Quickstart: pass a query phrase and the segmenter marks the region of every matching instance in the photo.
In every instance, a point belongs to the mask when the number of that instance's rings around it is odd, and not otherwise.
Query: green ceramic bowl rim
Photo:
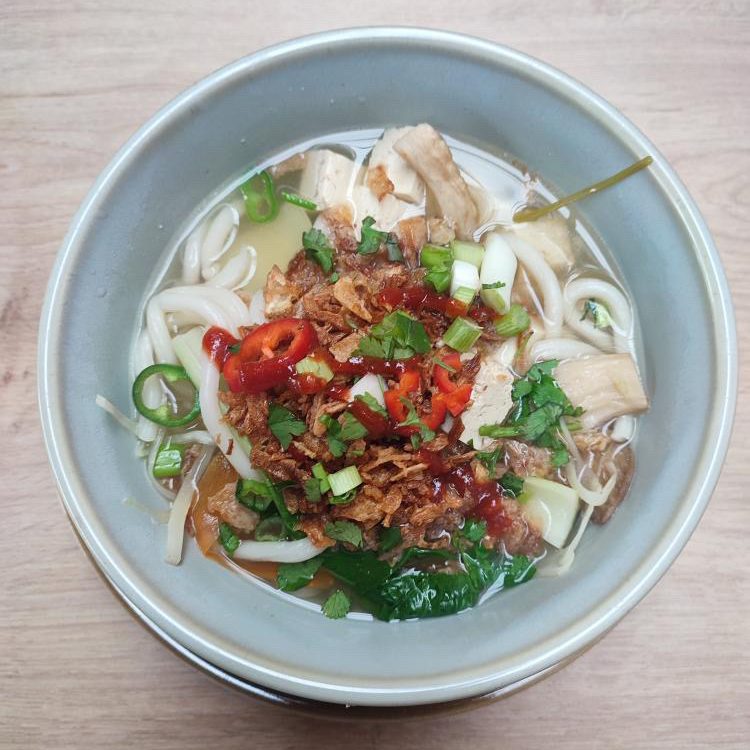
[[[650,172],[692,239],[702,269],[715,343],[716,388],[711,405],[709,429],[686,497],[660,542],[641,560],[636,573],[609,594],[605,600],[564,631],[518,656],[518,662],[491,673],[465,674],[448,684],[418,684],[393,687],[366,687],[320,682],[247,663],[243,679],[317,700],[364,705],[406,705],[448,701],[490,692],[537,674],[578,653],[622,618],[658,581],[682,549],[704,512],[718,477],[729,442],[737,391],[737,349],[734,316],[728,286],[712,238],[694,202],[664,157],[621,113],[576,80],[522,53],[480,39],[442,31],[396,27],[368,27],[327,32],[285,42],[238,60],[200,81],[170,102],[129,139],[96,181],[75,216],[52,271],[40,323],[38,359],[38,393],[45,443],[66,511],[99,568],[137,609],[177,643],[187,639],[200,644],[203,658],[230,673],[237,660],[208,632],[197,632],[182,614],[169,608],[156,591],[139,581],[128,561],[101,543],[98,519],[86,512],[87,496],[68,447],[71,442],[60,417],[61,396],[56,376],[63,338],[58,324],[66,299],[65,291],[87,226],[100,207],[108,189],[137,158],[141,148],[158,140],[174,119],[210,91],[214,93],[238,79],[302,54],[323,54],[333,46],[356,46],[365,51],[370,43],[403,42],[468,55],[511,70],[563,96],[603,126],[633,153],[651,153],[655,160]]]

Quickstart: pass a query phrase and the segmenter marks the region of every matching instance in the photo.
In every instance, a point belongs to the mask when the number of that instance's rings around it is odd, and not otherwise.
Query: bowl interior
[[[621,116],[571,80],[514,52],[462,37],[410,30],[364,30],[331,34],[279,46],[222,70],[172,103],[131,140],[102,177],[76,219],[52,279],[41,343],[41,400],[49,448],[69,512],[99,564],[133,602],[175,640],[233,674],[289,693],[326,700],[372,704],[415,703],[451,699],[501,687],[545,668],[583,647],[632,606],[664,570],[698,519],[715,479],[725,442],[732,397],[733,340],[728,299],[714,251],[697,214],[663,159]],[[606,527],[588,531],[573,569],[565,578],[543,579],[496,597],[477,609],[454,617],[397,624],[352,620],[331,622],[264,585],[252,583],[203,558],[191,543],[179,568],[163,563],[165,529],[121,501],[126,497],[145,500],[153,495],[130,437],[94,404],[94,394],[102,393],[126,410],[129,404],[129,344],[144,292],[166,244],[198,204],[231,177],[299,141],[324,133],[421,121],[491,151],[508,151],[566,191],[618,170],[649,150],[657,159],[651,170],[581,204],[577,210],[610,248],[633,296],[641,323],[644,379],[653,406],[641,422],[635,479],[629,498]]]

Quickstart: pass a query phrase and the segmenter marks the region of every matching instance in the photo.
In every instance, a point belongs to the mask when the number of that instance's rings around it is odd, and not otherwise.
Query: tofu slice
[[[301,178],[299,191],[302,196],[313,201],[320,211],[345,202],[348,196],[355,162],[343,155],[327,149],[310,150],[305,154],[304,167]]]
[[[506,417],[512,406],[512,395],[513,377],[508,367],[501,361],[499,348],[489,357],[483,361],[477,376],[472,393],[472,404],[461,416],[464,430],[460,438],[464,443],[473,440],[473,446],[477,449],[484,449],[493,442],[491,438],[480,436],[479,429],[482,425],[501,423]]]
[[[375,228],[384,231],[390,231],[403,216],[409,206],[391,194],[387,194],[380,200],[375,196],[367,185],[357,185],[352,191],[352,201],[355,207],[355,225],[359,227],[365,217],[372,216],[375,220]]]
[[[382,172],[393,185],[392,194],[398,199],[415,204],[421,203],[424,198],[424,184],[417,173],[393,148],[395,142],[412,130],[411,127],[385,129],[381,139],[374,145],[370,157],[368,174]]]

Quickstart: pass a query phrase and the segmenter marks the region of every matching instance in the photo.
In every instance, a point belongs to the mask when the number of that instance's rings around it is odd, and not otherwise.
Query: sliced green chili
[[[278,215],[279,209],[278,202],[276,198],[273,180],[267,171],[263,170],[253,176],[239,187],[244,200],[246,213],[250,221],[257,223],[266,223],[273,220]]]
[[[317,211],[317,206],[314,202],[304,198],[296,194],[283,189],[279,191],[283,200],[291,204],[309,211]]]
[[[151,421],[161,426],[169,428],[184,426],[194,421],[200,414],[200,407],[199,394],[190,380],[186,370],[179,365],[167,364],[154,364],[144,369],[135,379],[132,389],[132,398],[138,412]],[[146,381],[153,376],[160,376],[169,384],[184,383],[187,388],[191,389],[192,397],[192,403],[188,412],[177,413],[177,398],[173,396],[171,403],[164,403],[154,409],[147,407],[143,400],[143,391]]]
[[[513,222],[518,223],[532,221],[595,193],[599,192],[616,184],[650,165],[653,161],[652,156],[647,156],[628,167],[609,177],[575,192],[551,204],[539,207],[525,207],[514,213],[512,217]]]

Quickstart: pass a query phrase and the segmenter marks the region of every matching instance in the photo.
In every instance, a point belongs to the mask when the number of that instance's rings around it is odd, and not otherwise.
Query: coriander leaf
[[[374,229],[375,220],[372,216],[368,216],[363,219],[361,230],[361,240],[357,247],[357,253],[365,255],[374,254],[379,250],[382,243],[386,241],[388,233]]]
[[[412,446],[415,451],[419,450],[422,440],[419,434],[414,433],[410,437],[410,441]]]
[[[303,487],[307,501],[312,503],[316,503],[320,501],[322,497],[320,486],[320,480],[314,477],[311,477],[304,482]]]
[[[511,587],[528,581],[533,578],[536,572],[536,568],[528,557],[521,555],[517,555],[505,560],[502,566],[505,575],[504,580],[504,587]]]
[[[503,491],[515,497],[519,497],[522,494],[524,485],[524,479],[509,471],[503,475],[499,481],[499,484]]]
[[[478,451],[477,450],[476,457],[486,468],[491,477],[494,477],[497,463],[500,459],[502,451],[499,447],[490,452]]]
[[[505,283],[501,281],[498,281],[493,283],[487,284],[482,283],[482,290],[493,289],[497,289],[505,287]]]
[[[338,590],[332,593],[322,606],[322,611],[325,616],[331,619],[340,619],[346,617],[350,609],[350,602],[347,596],[340,590]]]
[[[396,526],[384,528],[380,536],[378,549],[382,552],[389,552],[398,546],[402,541],[402,536],[400,528]]]
[[[303,434],[306,429],[305,423],[297,419],[295,415],[289,410],[277,404],[271,404],[269,408],[268,423],[269,428],[272,433],[279,441],[283,449],[286,450],[292,441],[293,436],[298,436]]]
[[[359,526],[352,522],[343,520],[326,523],[324,530],[326,535],[333,540],[350,544],[356,547],[361,547],[363,538],[361,530]]]
[[[426,426],[419,417],[413,404],[408,398],[401,396],[400,400],[407,408],[407,418],[396,426],[401,427],[413,426],[418,427],[420,436],[422,442],[428,442],[435,438],[435,432]]]
[[[351,412],[347,411],[342,415],[340,425],[341,425],[340,438],[345,441],[350,442],[367,436],[368,432],[362,423],[358,421]]]
[[[289,592],[297,590],[309,584],[323,563],[319,556],[303,562],[279,564],[277,571],[277,584],[279,589],[283,591]]]
[[[549,360],[537,363],[531,366],[527,372],[525,378],[531,381],[539,381],[542,375],[551,375],[553,370],[558,366],[559,362],[558,360]]]
[[[241,543],[239,539],[229,524],[222,522],[219,526],[219,540],[229,557],[231,558]]]
[[[370,410],[379,415],[387,418],[388,414],[385,408],[378,402],[376,398],[367,392],[355,397],[355,399],[361,400]]]
[[[473,545],[482,540],[487,533],[487,522],[483,520],[470,519],[465,519],[463,527],[459,531],[459,536]]]
[[[569,454],[567,449],[563,447],[553,450],[551,458],[551,462],[553,467],[559,467],[567,464],[570,459]]]
[[[341,426],[338,421],[327,414],[319,416],[319,421],[326,427],[327,433],[327,438],[329,449],[334,457],[342,457],[346,451],[346,443],[340,438],[341,430]]]
[[[340,276],[339,272],[334,272],[330,274],[329,279],[329,283],[334,284],[339,280]]]
[[[318,263],[324,272],[328,274],[333,270],[334,260],[334,249],[331,247],[327,238],[323,232],[317,229],[311,229],[303,233],[302,238],[302,243],[308,258]]]
[[[371,336],[364,336],[358,344],[357,353],[363,356],[376,357],[374,358],[386,359],[386,354],[382,342]]]

